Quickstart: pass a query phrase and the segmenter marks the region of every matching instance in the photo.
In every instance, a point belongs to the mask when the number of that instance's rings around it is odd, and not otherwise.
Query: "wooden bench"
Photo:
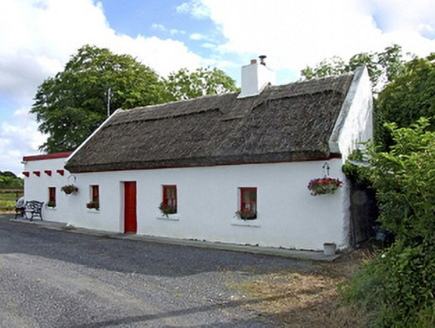
[[[32,222],[34,217],[39,217],[43,222],[42,213],[42,208],[43,202],[35,201],[27,201],[26,203],[24,213],[25,211],[25,217],[31,220]]]

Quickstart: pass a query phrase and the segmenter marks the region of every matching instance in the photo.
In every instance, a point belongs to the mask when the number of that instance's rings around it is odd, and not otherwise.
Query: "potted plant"
[[[86,204],[86,206],[88,209],[92,209],[99,210],[99,201],[97,200],[93,200]]]
[[[325,177],[324,178],[320,178],[312,179],[307,186],[313,196],[328,194],[332,194],[344,183],[337,178],[333,178]]]
[[[177,213],[177,207],[175,206],[171,206],[167,205],[162,202],[159,207],[159,210],[162,212],[163,216],[169,217],[169,214],[173,214]]]
[[[62,191],[67,195],[76,194],[78,192],[78,188],[75,185],[71,184],[70,185],[66,185],[61,188],[61,192]]]
[[[50,201],[45,205],[48,207],[52,208],[56,207],[56,205],[55,201]]]
[[[245,209],[238,211],[235,213],[237,217],[238,217],[243,220],[253,220],[257,218],[257,212],[250,209]]]

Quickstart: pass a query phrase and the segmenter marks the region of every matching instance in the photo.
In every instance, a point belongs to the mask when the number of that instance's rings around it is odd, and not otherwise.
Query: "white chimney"
[[[242,67],[242,88],[241,92],[237,98],[244,98],[259,95],[265,87],[269,84],[274,84],[275,80],[275,75],[274,71],[268,68],[263,60],[267,57],[265,56],[260,56],[261,63],[259,65],[255,59],[251,60],[251,64]]]

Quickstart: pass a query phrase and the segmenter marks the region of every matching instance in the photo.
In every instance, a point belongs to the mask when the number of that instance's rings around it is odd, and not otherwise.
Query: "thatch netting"
[[[266,88],[259,96],[239,99],[236,93],[214,96],[209,96],[196,99],[134,109],[117,112],[67,163],[66,168],[73,173],[95,171],[214,165],[277,162],[324,158],[330,156],[328,141],[353,77],[353,73],[347,75]]]

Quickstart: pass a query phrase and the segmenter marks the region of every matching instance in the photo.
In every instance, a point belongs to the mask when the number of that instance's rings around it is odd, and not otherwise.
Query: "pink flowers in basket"
[[[325,177],[324,178],[320,178],[312,179],[307,186],[313,196],[328,194],[332,194],[344,183],[337,178],[333,178]]]

